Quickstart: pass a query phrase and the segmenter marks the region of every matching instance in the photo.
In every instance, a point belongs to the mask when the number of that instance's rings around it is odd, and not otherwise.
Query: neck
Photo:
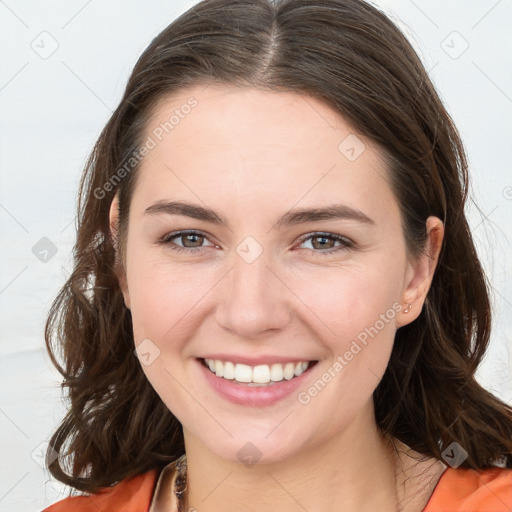
[[[404,512],[403,504],[411,511],[422,510],[432,491],[425,481],[433,471],[426,471],[425,462],[418,463],[403,444],[384,438],[376,426],[373,414],[373,401],[364,410],[341,434],[327,436],[324,443],[305,447],[286,459],[268,463],[257,463],[250,466],[222,458],[210,451],[190,431],[184,431],[188,470],[187,481],[187,510],[194,509],[204,512],[232,512],[244,510],[296,512],[302,509],[311,512],[325,512],[336,510],[374,511],[377,503],[381,512]],[[434,464],[435,474],[439,476],[440,466]],[[430,458],[427,465],[434,467]]]

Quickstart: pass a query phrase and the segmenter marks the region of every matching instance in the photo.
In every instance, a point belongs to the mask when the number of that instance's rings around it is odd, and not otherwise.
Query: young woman
[[[512,409],[477,384],[475,373],[490,339],[490,310],[487,285],[464,214],[468,177],[464,147],[422,64],[403,34],[384,14],[366,2],[351,0],[205,0],[186,12],[155,38],[136,64],[122,100],[98,140],[86,168],[80,190],[74,271],[51,308],[46,333],[48,347],[69,391],[70,410],[51,440],[48,461],[52,476],[82,492],[50,507],[46,511],[173,512],[295,511],[322,512],[337,510],[396,512],[508,511],[512,509]]]

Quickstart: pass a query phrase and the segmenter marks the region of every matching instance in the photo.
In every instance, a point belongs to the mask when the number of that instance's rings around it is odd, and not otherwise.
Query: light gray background
[[[111,0],[68,1],[0,0],[0,232],[1,236],[0,295],[1,326],[0,349],[0,509],[15,512],[37,511],[61,497],[62,487],[50,481],[40,464],[41,449],[64,412],[59,389],[59,375],[51,366],[44,350],[43,327],[49,305],[71,269],[71,250],[74,237],[74,214],[77,184],[86,156],[118,101],[135,61],[154,36],[177,16],[197,2],[161,0],[115,2]],[[472,178],[472,195],[481,210],[470,204],[468,213],[476,242],[493,290],[494,328],[489,353],[477,376],[481,384],[512,404],[512,340],[512,267],[510,255],[512,236],[512,50],[512,0],[443,1],[439,0],[392,0],[376,2],[398,22],[412,41],[461,132],[468,153]],[[57,250],[56,254],[37,252],[42,237],[47,237]]]

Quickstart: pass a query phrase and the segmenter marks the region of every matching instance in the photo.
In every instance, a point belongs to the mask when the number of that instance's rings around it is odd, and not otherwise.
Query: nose
[[[264,336],[270,332],[274,334],[288,325],[291,319],[293,294],[286,285],[286,280],[270,261],[265,252],[251,262],[236,254],[234,258],[233,266],[224,279],[218,296],[219,302],[216,312],[216,318],[219,326],[240,338],[251,339]]]

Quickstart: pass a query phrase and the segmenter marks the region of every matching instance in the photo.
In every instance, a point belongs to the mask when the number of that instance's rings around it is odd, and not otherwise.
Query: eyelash
[[[330,233],[320,232],[315,232],[301,237],[300,242],[301,243],[314,238],[326,238],[341,242],[343,245],[336,248],[324,250],[307,249],[314,253],[323,255],[327,255],[342,250],[349,250],[355,248],[355,243],[343,236]],[[171,242],[171,240],[188,235],[198,235],[207,239],[206,235],[199,231],[189,230],[191,231],[180,231],[171,233],[165,236],[161,239],[160,243],[169,245],[170,249],[177,252],[183,252],[193,253],[203,248],[201,247],[192,248],[182,247]]]

